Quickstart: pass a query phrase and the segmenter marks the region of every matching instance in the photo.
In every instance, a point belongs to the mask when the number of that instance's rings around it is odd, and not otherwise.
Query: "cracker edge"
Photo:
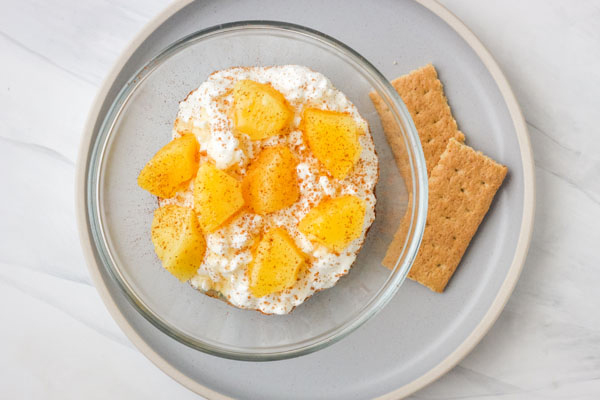
[[[430,241],[440,246],[439,239],[436,243],[437,233],[440,228],[432,228],[446,225],[435,221],[445,219],[437,207],[431,207],[427,219],[427,225],[419,251],[408,276],[432,290],[439,293],[443,292],[460,263],[465,252],[478,230],[507,174],[508,168],[480,152],[451,138],[446,149],[432,172],[430,180],[430,201],[436,201],[437,193],[448,194],[453,193],[446,178],[449,174],[453,161],[457,161],[471,165],[476,161],[482,164],[475,170],[479,173],[476,178],[453,183],[465,183],[465,187],[486,178],[490,185],[487,190],[476,197],[468,197],[468,207],[472,210],[469,214],[460,216],[460,224],[452,227],[450,232],[461,238],[461,242],[455,243],[453,255],[448,253],[449,246],[439,247],[428,261],[422,261],[424,246]],[[439,266],[431,264],[436,256],[444,259],[445,269],[438,272]],[[454,203],[462,199],[454,192]],[[468,161],[473,157],[478,157],[475,161]],[[443,232],[448,234],[447,229]]]

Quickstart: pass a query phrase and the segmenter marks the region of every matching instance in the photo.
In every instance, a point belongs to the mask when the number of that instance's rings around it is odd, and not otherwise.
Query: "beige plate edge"
[[[498,318],[515,287],[524,264],[532,235],[535,206],[534,162],[526,124],[516,99],[504,75],[489,52],[478,39],[461,21],[442,5],[433,0],[416,0],[451,26],[474,50],[491,74],[499,88],[507,105],[516,130],[522,157],[524,179],[523,214],[518,243],[510,269],[493,302],[485,315],[470,335],[445,359],[429,371],[413,381],[379,398],[382,399],[398,399],[409,395],[431,383],[447,372],[465,357],[480,341]],[[193,0],[178,0],[169,6],[147,24],[129,44],[123,52],[103,82],[88,115],[80,145],[75,181],[75,201],[77,205],[76,215],[80,240],[90,275],[104,303],[119,326],[136,347],[152,362],[172,378],[189,389],[207,398],[214,399],[229,399],[229,398],[202,385],[184,374],[154,351],[133,328],[116,305],[96,265],[87,223],[85,204],[85,184],[87,152],[91,143],[94,123],[111,84],[123,67],[129,57],[146,38],[167,19]]]

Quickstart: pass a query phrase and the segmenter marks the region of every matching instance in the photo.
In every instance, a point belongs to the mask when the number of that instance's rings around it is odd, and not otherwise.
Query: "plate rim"
[[[461,361],[481,340],[493,325],[499,316],[515,287],[525,262],[532,236],[535,210],[535,180],[533,154],[526,124],[519,105],[505,76],[491,54],[470,29],[455,15],[435,0],[413,0],[428,9],[445,22],[472,48],[491,75],[499,89],[506,104],[514,126],[521,154],[524,186],[523,197],[523,212],[517,245],[509,270],[492,303],[481,320],[468,336],[448,356],[427,372],[410,382],[388,393],[378,397],[378,399],[395,399],[407,396],[421,389],[439,378]],[[161,356],[141,337],[124,316],[110,293],[101,274],[96,261],[86,217],[84,192],[87,164],[87,154],[93,135],[93,129],[99,112],[112,84],[132,54],[146,38],[152,34],[164,21],[195,0],[175,0],[144,26],[127,45],[113,65],[100,86],[86,119],[80,144],[76,167],[75,190],[76,217],[80,241],[88,271],[100,296],[109,312],[120,328],[139,351],[155,365],[173,379],[195,393],[211,399],[230,399],[230,398],[203,385],[186,375]]]

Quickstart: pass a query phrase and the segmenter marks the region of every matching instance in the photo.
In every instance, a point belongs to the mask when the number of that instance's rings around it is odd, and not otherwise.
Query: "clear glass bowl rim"
[[[103,267],[124,293],[125,297],[142,316],[162,332],[191,348],[224,358],[247,361],[265,361],[292,358],[319,350],[340,340],[358,328],[384,307],[395,294],[405,279],[418,251],[425,226],[428,195],[426,165],[417,131],[408,111],[402,100],[390,83],[372,64],[358,53],[340,41],[318,31],[300,25],[277,21],[249,20],[221,24],[192,33],[169,45],[134,73],[118,93],[104,118],[97,135],[93,141],[86,181],[87,214],[94,246]],[[363,72],[379,83],[392,104],[391,109],[397,122],[406,129],[405,144],[410,151],[407,152],[412,174],[412,221],[408,237],[412,236],[412,240],[406,243],[403,251],[390,275],[366,308],[351,320],[333,330],[304,342],[297,346],[285,346],[275,347],[270,351],[258,352],[212,345],[198,340],[181,331],[158,315],[136,294],[120,271],[108,249],[100,215],[99,185],[101,180],[99,176],[113,126],[126,102],[139,85],[161,63],[180,50],[198,41],[219,35],[248,30],[281,32],[307,37],[336,50],[360,67]]]

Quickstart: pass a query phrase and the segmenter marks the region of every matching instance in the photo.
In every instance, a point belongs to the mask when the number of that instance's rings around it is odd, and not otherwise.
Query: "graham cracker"
[[[462,143],[466,138],[458,129],[434,67],[428,65],[392,81],[393,86],[406,104],[416,126],[424,153],[429,179],[429,204],[426,225],[420,249],[408,277],[437,292],[442,292],[456,269],[473,236],[476,232],[507,172],[507,168]],[[391,113],[377,94],[371,93],[371,98],[380,116],[384,130],[399,169],[407,185],[409,200],[407,211],[388,249],[382,264],[389,268],[393,268],[402,250],[411,221],[408,211],[412,206],[410,171],[405,147],[401,133]]]
[[[391,81],[392,85],[396,90],[407,107],[418,131],[426,162],[428,176],[437,163],[450,138],[453,138],[462,143],[465,139],[463,133],[458,130],[456,121],[453,117],[437,73],[433,65],[429,64]],[[407,178],[405,149],[402,137],[391,113],[377,93],[372,92],[370,96],[380,116],[387,139],[396,157],[397,163],[403,177]]]
[[[507,168],[479,152],[451,138],[437,165],[433,169],[429,178],[429,190],[428,213],[425,231],[417,256],[408,276],[436,292],[442,292],[456,269],[471,240],[488,210],[497,190],[501,185],[507,172]]]
[[[433,65],[429,64],[393,80],[392,84],[406,105],[417,128],[426,163],[428,176],[433,168],[437,163],[450,138],[463,142],[465,138],[464,134],[458,130],[456,121],[453,117],[444,92],[442,84]],[[412,208],[412,183],[407,155],[403,137],[399,128],[392,114],[378,94],[372,91],[370,97],[380,117],[385,134],[396,161],[397,166],[405,182],[409,197],[408,211]],[[396,232],[383,261],[383,265],[392,269],[402,251],[410,223],[410,215],[407,213],[402,220],[401,224]]]

